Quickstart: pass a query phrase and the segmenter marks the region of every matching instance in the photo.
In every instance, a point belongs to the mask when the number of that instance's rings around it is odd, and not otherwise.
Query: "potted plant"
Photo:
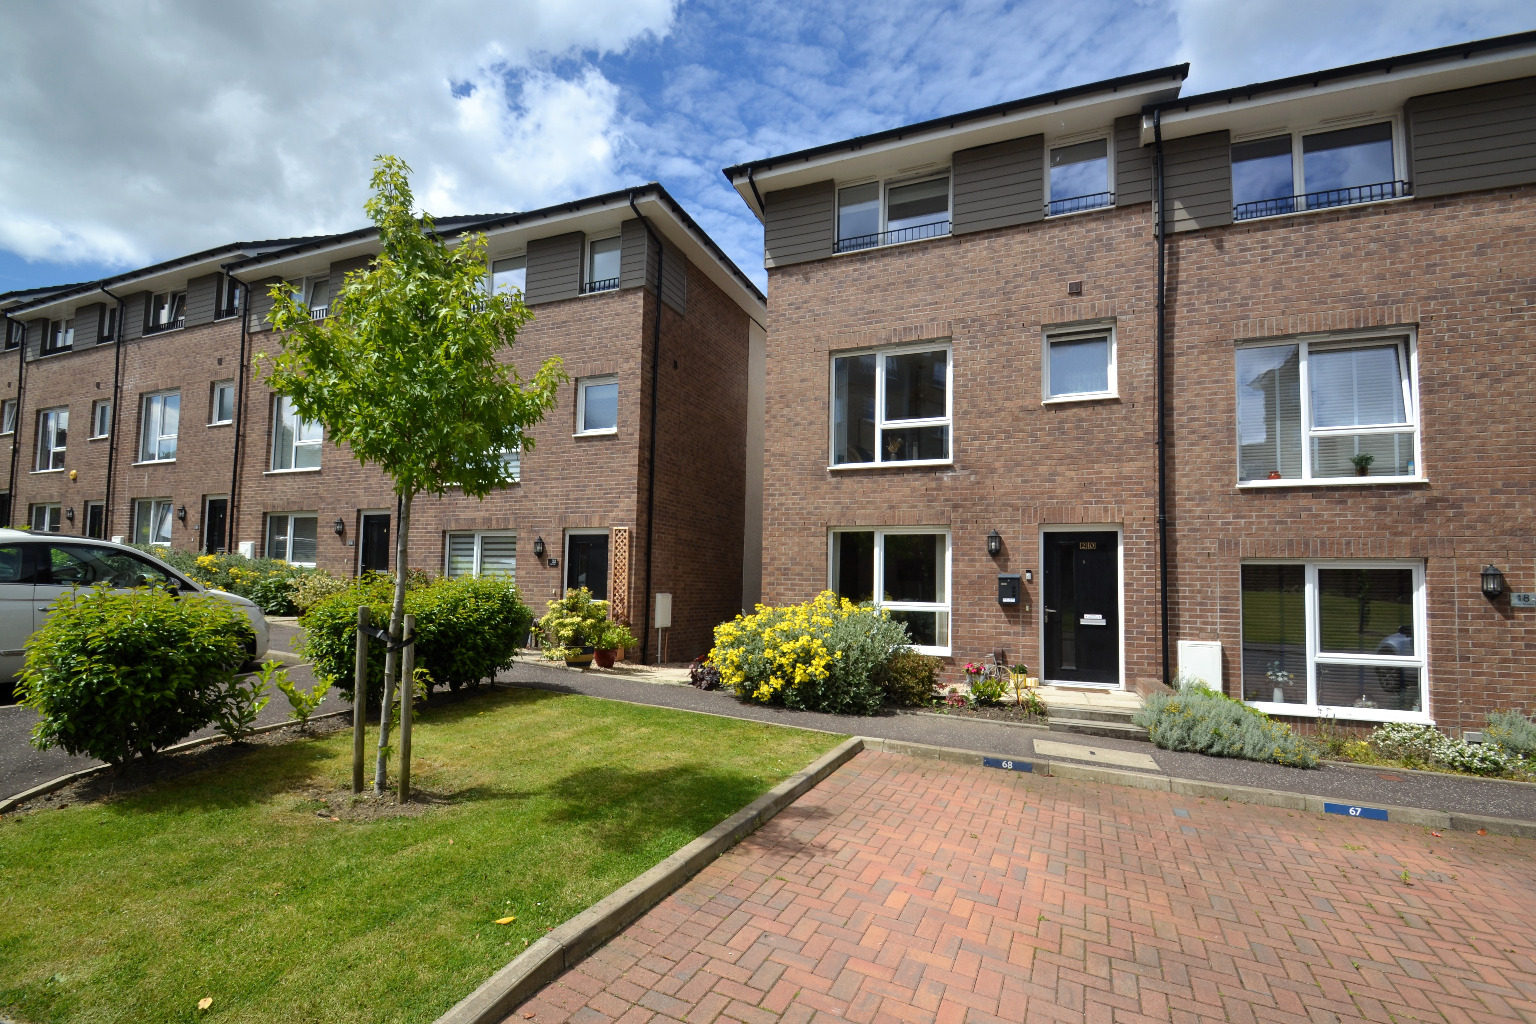
[[[1367,453],[1359,453],[1349,458],[1355,469],[1356,475],[1361,477],[1368,476],[1371,464],[1374,462],[1374,455]]]
[[[626,623],[609,621],[605,623],[594,639],[594,660],[599,668],[612,668],[620,654],[627,648],[636,646],[637,642]]]
[[[538,623],[540,636],[544,645],[544,656],[550,660],[563,661],[570,667],[586,667],[593,661],[598,641],[607,625],[608,602],[593,599],[588,588],[571,589],[560,599],[547,602],[548,612]]]

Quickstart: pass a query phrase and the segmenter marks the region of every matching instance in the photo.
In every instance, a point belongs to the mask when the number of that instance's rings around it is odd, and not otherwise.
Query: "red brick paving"
[[[825,1024],[989,1024],[993,1022],[1277,1022],[1536,1021],[1536,841],[1448,832],[1436,839],[1424,828],[1211,801],[865,752],[703,872],[618,937],[519,1008],[508,1021],[539,1024],[732,1024]]]

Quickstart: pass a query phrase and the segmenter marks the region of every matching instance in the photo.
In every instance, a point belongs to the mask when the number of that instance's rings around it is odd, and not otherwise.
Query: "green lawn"
[[[536,691],[500,691],[420,716],[414,736],[413,785],[447,801],[413,817],[335,822],[318,816],[317,794],[350,786],[350,732],[258,749],[230,763],[108,803],[42,811],[0,821],[0,1011],[24,1021],[431,1021],[538,937],[680,847],[838,743],[838,736]],[[214,1000],[207,1014],[195,1008],[203,996]]]

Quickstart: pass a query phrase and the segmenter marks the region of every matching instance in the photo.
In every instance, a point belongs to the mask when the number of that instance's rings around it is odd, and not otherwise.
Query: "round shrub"
[[[1158,694],[1148,697],[1132,721],[1148,729],[1153,743],[1165,749],[1186,751],[1308,768],[1317,767],[1316,755],[1306,743],[1292,733],[1288,725],[1274,721],[1261,711],[1203,687],[1194,687],[1175,694]]]
[[[220,599],[193,594],[176,597],[158,587],[116,592],[104,587],[61,595],[47,623],[30,638],[17,696],[40,715],[31,740],[40,750],[59,746],[72,755],[87,754],[115,765],[177,742],[214,721],[223,710],[225,694],[254,637],[248,619],[239,609]]]
[[[1512,757],[1495,744],[1474,745],[1460,739],[1451,739],[1430,724],[1388,723],[1375,728],[1366,740],[1375,752],[1413,768],[1458,772],[1486,776],[1495,776],[1518,773],[1523,768],[1518,757]]]
[[[912,649],[903,649],[896,652],[880,670],[878,678],[887,703],[903,706],[925,707],[933,705],[938,698],[937,679],[942,662],[937,658],[920,654]]]
[[[562,661],[582,653],[583,648],[605,649],[604,644],[611,626],[617,625],[608,621],[609,605],[607,601],[595,600],[587,587],[566,590],[564,597],[546,602],[547,613],[537,621],[544,656],[551,660]]]
[[[1484,732],[1485,743],[1496,744],[1510,754],[1536,760],[1536,723],[1515,709],[1491,712],[1487,717]]]
[[[715,628],[715,645],[708,658],[719,670],[721,681],[743,699],[801,709],[836,713],[873,714],[885,698],[879,674],[894,654],[910,646],[905,626],[869,605],[855,605],[827,590],[806,604],[778,608],[759,605],[754,615],[738,617]]]
[[[429,672],[434,683],[452,688],[494,677],[496,672],[510,666],[528,633],[533,617],[513,581],[499,575],[435,580],[407,589],[405,611],[416,616],[416,664]],[[366,577],[347,590],[318,601],[301,619],[306,631],[304,655],[313,661],[317,677],[329,676],[350,700],[354,686],[354,660],[357,607],[368,605],[373,625],[386,628],[393,601],[393,580],[385,575]],[[377,702],[382,696],[385,649],[381,642],[369,640],[368,700]]]

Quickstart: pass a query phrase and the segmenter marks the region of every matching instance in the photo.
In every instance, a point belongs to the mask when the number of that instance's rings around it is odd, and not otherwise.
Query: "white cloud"
[[[29,259],[132,265],[233,240],[321,232],[358,226],[372,156],[394,152],[414,166],[420,199],[435,214],[525,209],[612,187],[620,181],[625,122],[615,88],[592,62],[671,29],[675,0],[512,0],[508,2],[351,0],[319,6],[295,0],[225,5],[186,0],[101,0],[88,4],[7,4],[0,8],[0,246]]]

